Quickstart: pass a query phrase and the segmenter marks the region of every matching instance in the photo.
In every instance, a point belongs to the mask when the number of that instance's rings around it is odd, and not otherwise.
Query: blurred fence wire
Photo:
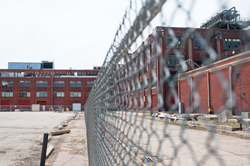
[[[215,126],[208,127],[209,132],[203,133],[205,139],[203,148],[197,150],[192,140],[200,141],[199,135],[195,136],[186,126],[187,124],[182,120],[188,120],[182,115],[176,113],[185,113],[193,120],[197,120],[198,114],[219,113],[225,110],[232,110],[234,115],[238,115],[243,111],[249,111],[237,105],[236,89],[232,90],[231,75],[227,78],[230,69],[215,61],[221,60],[226,63],[221,57],[228,58],[234,54],[241,53],[235,60],[232,56],[229,66],[236,61],[235,68],[240,72],[247,65],[243,65],[249,56],[248,52],[242,56],[242,52],[249,50],[250,43],[244,45],[243,38],[239,46],[235,37],[226,37],[226,41],[220,34],[226,36],[227,30],[217,30],[213,21],[201,26],[201,31],[196,28],[173,28],[169,26],[174,21],[176,12],[181,11],[187,15],[187,22],[194,21],[190,14],[196,1],[191,1],[189,10],[182,7],[182,1],[175,1],[176,6],[169,21],[162,10],[163,5],[169,5],[165,0],[151,0],[141,1],[131,0],[128,8],[117,31],[113,42],[108,51],[101,69],[85,106],[87,133],[89,165],[93,166],[110,165],[225,165],[225,160],[218,152],[219,143],[215,135]],[[239,37],[245,35],[245,41],[249,36],[249,31],[239,30]],[[219,96],[219,107],[211,103],[212,98],[215,98]],[[221,10],[225,10],[227,6],[223,1],[218,1]],[[155,28],[152,23],[156,15],[160,25]],[[161,119],[151,116],[159,112],[165,113]],[[217,78],[217,85],[213,85],[207,80]],[[232,39],[234,49],[230,49],[231,45],[226,48],[226,42],[231,42]],[[230,29],[229,25],[223,18],[222,22]],[[201,123],[210,124],[208,118]],[[215,93],[212,86],[218,86]],[[179,121],[179,126],[171,125]],[[209,30],[208,26],[215,26]],[[224,44],[222,49],[220,43]],[[233,34],[238,33],[233,30]],[[224,25],[220,24],[222,29]]]

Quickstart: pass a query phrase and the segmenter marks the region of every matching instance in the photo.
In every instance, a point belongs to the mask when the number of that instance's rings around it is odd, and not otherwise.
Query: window
[[[54,91],[53,94],[54,97],[64,97],[64,91]]]
[[[206,39],[203,37],[195,37],[194,40],[194,49],[204,49],[206,45]]]
[[[167,66],[172,67],[177,66],[179,64],[179,60],[176,56],[175,54],[168,54],[167,57]],[[181,58],[184,59],[185,59],[185,55],[181,55]]]
[[[141,52],[139,55],[139,64],[143,63],[142,54]]]
[[[167,85],[168,87],[172,86],[177,87],[178,85],[178,76],[176,74],[172,74],[168,77],[167,81]]]
[[[40,77],[50,77],[50,74],[40,74]]]
[[[155,52],[156,48],[156,44],[154,39],[151,43],[151,51],[152,53]]]
[[[139,70],[139,76],[142,76],[143,72],[143,70]]]
[[[234,39],[228,38],[224,38],[223,41],[223,50],[241,50],[241,39]]]
[[[153,57],[152,60],[152,68],[155,69],[156,67],[156,57]]]
[[[149,70],[149,65],[147,64],[145,64],[145,72],[146,74]]]
[[[147,48],[145,51],[145,62],[148,57],[149,57],[150,53],[149,49]]]
[[[152,83],[151,81],[152,87],[156,87],[157,82],[157,78],[156,75],[153,75],[152,77],[152,81],[151,79]]]
[[[93,87],[94,83],[94,81],[87,81],[87,87]]]
[[[2,81],[2,87],[13,87],[13,81]]]
[[[54,81],[53,84],[54,87],[64,87],[64,81]]]
[[[70,97],[81,97],[81,91],[70,91]]]
[[[135,86],[135,90],[139,89],[138,88],[138,84],[136,82]]]
[[[236,74],[236,77],[237,79],[240,78],[240,73]]]
[[[82,72],[77,72],[77,76],[81,76],[82,74]]]
[[[146,85],[145,89],[148,89],[149,85],[149,78],[147,78],[145,84]]]
[[[135,57],[134,60],[134,66],[137,66],[137,57]]]
[[[87,91],[87,97],[89,97],[90,93],[90,91]]]
[[[66,75],[66,74],[56,74],[55,77],[67,76]],[[61,72],[60,71],[60,73],[61,73]]]
[[[143,88],[143,82],[142,81],[140,82],[141,88],[142,90]]]
[[[2,91],[2,97],[13,97],[13,91]]]
[[[178,36],[174,37],[170,36],[171,37],[166,37],[166,47],[169,48],[183,49],[185,44],[184,41],[184,37],[180,37]]]
[[[48,81],[37,81],[36,83],[36,87],[47,87],[48,85]]]
[[[97,74],[95,73],[91,74],[87,74],[87,76],[97,76]]]
[[[47,97],[47,91],[36,91],[36,97]]]
[[[70,87],[81,87],[81,81],[70,81]]]
[[[19,97],[30,97],[30,91],[19,91]]]
[[[19,87],[30,87],[30,81],[19,81]]]

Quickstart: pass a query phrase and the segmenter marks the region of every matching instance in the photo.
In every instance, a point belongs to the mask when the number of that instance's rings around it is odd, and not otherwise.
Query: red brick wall
[[[235,104],[232,110],[234,114],[239,114],[243,111],[250,111],[250,79],[249,75],[250,67],[250,63],[246,59],[250,57],[249,52],[240,56],[223,61],[212,66],[191,71],[180,76],[179,81],[179,88],[180,102],[184,102],[184,109],[187,113],[189,107],[190,93],[190,88],[188,84],[188,79],[181,80],[184,78],[186,78],[190,75],[209,69],[214,69],[216,65],[216,67],[222,67],[223,64],[225,66],[215,71],[209,71],[209,81],[210,89],[209,87],[210,99],[210,106],[213,110],[213,112],[217,114],[226,109],[231,109],[231,104],[225,105],[230,97],[230,74],[232,77],[232,89],[235,96],[234,100]],[[193,77],[193,82],[195,83],[196,91],[199,95],[199,107],[194,111],[201,113],[207,113],[208,105],[207,79],[207,73],[203,73],[200,75]],[[233,66],[233,73],[229,72],[229,66]],[[242,60],[242,62],[238,64],[238,60]]]
[[[64,87],[54,87],[52,90],[51,85],[53,84],[52,79],[52,77],[0,77],[0,92],[5,91],[13,91],[13,97],[1,97],[3,95],[0,95],[0,102],[3,105],[10,103],[10,101],[12,101],[12,105],[22,105],[42,103],[46,103],[46,105],[56,105],[54,104],[72,105],[72,103],[80,103],[83,105],[86,103],[87,99],[87,91],[91,91],[91,87],[87,87],[87,81],[93,81],[97,78],[87,78],[65,77],[55,77],[54,76],[53,81],[63,81],[65,82]],[[36,81],[48,81],[48,86],[46,87],[36,87]],[[2,81],[13,81],[13,87],[2,87]],[[19,87],[19,81],[30,81],[30,87]],[[70,81],[81,81],[81,87],[70,87]],[[19,91],[30,91],[30,97],[19,97]],[[36,91],[47,91],[47,97],[36,97]],[[53,97],[53,91],[64,91],[64,97]],[[70,97],[70,91],[81,91],[81,97]],[[53,98],[53,103],[51,103],[51,98]]]
[[[237,111],[239,112],[246,111],[250,112],[250,79],[249,75],[250,67],[250,62],[248,62],[241,65],[234,66],[234,70],[232,74],[233,85],[233,89],[235,93],[236,100],[236,104],[234,108],[234,112],[237,113]],[[239,78],[237,78],[237,74],[240,74]],[[245,96],[243,94],[244,92]]]
[[[204,74],[193,78],[193,82],[195,86],[193,87],[195,87],[194,91],[198,93],[197,94],[193,94],[194,97],[193,100],[196,104],[197,101],[198,107],[194,106],[196,107],[195,110],[196,113],[207,113],[208,107],[207,90],[207,76],[208,75]]]
[[[184,105],[184,110],[187,111],[189,109],[190,105],[190,91],[191,91],[188,81],[188,79],[186,79],[181,81],[180,82],[179,91],[180,99],[180,103],[181,101]]]
[[[221,107],[224,106],[229,97],[226,90],[229,90],[229,85],[225,90],[223,87],[222,83],[227,84],[225,83],[229,83],[229,69],[227,68],[223,69],[222,69],[215,72],[211,72],[210,75],[210,99],[211,103],[210,105],[213,110],[214,113],[219,113],[225,109]]]

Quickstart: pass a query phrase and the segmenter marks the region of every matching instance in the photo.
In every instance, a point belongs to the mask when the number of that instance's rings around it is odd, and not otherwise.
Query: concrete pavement
[[[21,165],[25,166],[36,165],[40,165],[41,149],[40,141],[41,141],[43,137],[43,133],[47,132],[51,132],[55,127],[63,121],[75,114],[71,112],[64,113],[48,112],[0,112],[0,166],[6,166]]]

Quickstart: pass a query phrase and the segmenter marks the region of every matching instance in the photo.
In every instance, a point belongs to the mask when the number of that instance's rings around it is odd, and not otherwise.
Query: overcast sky
[[[94,66],[101,66],[108,50],[112,42],[117,29],[129,4],[129,0],[97,0],[93,1],[81,0],[0,0],[0,68],[4,69],[8,67],[8,62],[39,62],[43,60],[55,61],[55,69],[68,69],[72,66],[72,69],[90,69]],[[220,9],[222,3],[227,2],[227,8],[234,6],[240,11],[242,17],[250,18],[250,12],[249,8],[250,4],[250,0],[229,0],[225,1],[213,0],[197,0],[191,5],[192,0],[181,0],[187,4],[183,4],[185,9],[189,10],[192,5],[191,14],[192,22],[187,22],[186,13],[179,9],[176,14],[172,15],[176,8],[176,0],[168,0],[163,7],[164,15],[166,18],[166,25],[177,27],[199,27],[200,24]],[[152,28],[160,24],[157,18],[152,23]],[[172,22],[170,18],[174,18]]]

